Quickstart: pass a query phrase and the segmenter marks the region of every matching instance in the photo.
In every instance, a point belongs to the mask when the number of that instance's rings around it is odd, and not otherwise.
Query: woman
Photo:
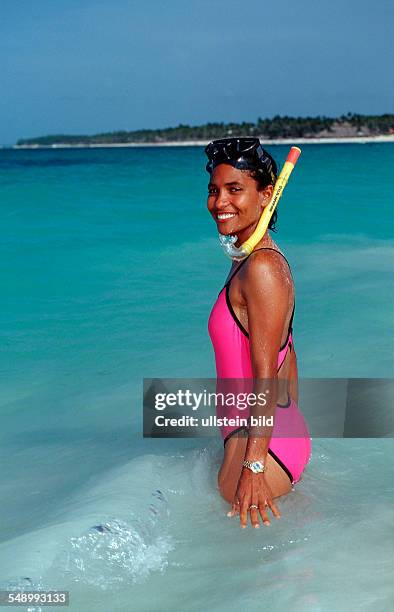
[[[241,527],[246,528],[248,512],[253,527],[260,527],[259,518],[266,525],[270,524],[268,508],[277,519],[280,515],[274,499],[289,492],[300,477],[310,457],[311,449],[309,434],[304,420],[298,409],[297,361],[292,338],[292,324],[295,306],[293,281],[288,262],[267,231],[251,254],[240,263],[234,262],[225,285],[220,293],[210,315],[209,331],[215,352],[217,379],[253,379],[256,393],[262,390],[262,381],[271,381],[265,414],[274,415],[275,427],[278,422],[287,424],[292,433],[285,437],[271,434],[278,429],[262,430],[257,427],[240,428],[230,424],[222,428],[224,443],[224,459],[218,475],[219,492],[232,505],[228,517],[239,513]],[[205,149],[208,159],[207,170],[210,174],[207,206],[217,225],[219,233],[225,236],[237,235],[236,247],[245,242],[253,233],[264,209],[270,202],[277,177],[277,167],[275,161],[262,147],[258,139],[232,138],[212,142]],[[274,229],[277,216],[275,211],[268,227]]]

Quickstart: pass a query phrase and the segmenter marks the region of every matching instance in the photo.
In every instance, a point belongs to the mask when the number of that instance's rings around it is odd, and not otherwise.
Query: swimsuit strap
[[[285,260],[289,268],[290,273],[291,275],[291,270],[290,265],[288,261],[284,255],[278,250],[270,247],[262,247],[258,249],[256,249],[249,254],[240,264],[234,271],[227,282],[225,284],[223,288],[229,286],[231,282],[234,277],[238,272],[242,266],[246,263],[249,257],[258,251],[263,250],[271,250],[276,252],[280,254]]]
[[[225,287],[229,286],[232,280],[237,273],[240,269],[246,262],[250,256],[252,254],[249,254],[239,265],[234,271],[231,275],[229,279],[225,284],[224,287]]]
[[[225,288],[226,290],[226,299],[227,305],[233,318],[244,334],[249,338],[249,334],[238,319],[232,307],[229,296],[230,283],[234,277],[240,269],[246,262],[251,255],[256,252],[262,250],[271,250],[276,252],[280,254],[285,260],[289,268],[290,273],[291,275],[291,270],[290,265],[288,261],[284,255],[278,250],[270,247],[262,247],[253,251],[243,260],[230,277],[224,286],[222,290]],[[284,357],[279,366],[278,370],[279,370],[284,361],[288,350],[291,350],[293,342],[292,339],[292,335],[293,327],[292,327],[295,310],[295,301],[294,299],[293,309],[288,328],[288,332],[286,340],[284,344],[280,349],[281,353],[285,348],[286,350]]]

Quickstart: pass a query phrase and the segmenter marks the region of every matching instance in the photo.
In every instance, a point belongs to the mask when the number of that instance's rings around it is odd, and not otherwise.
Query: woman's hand
[[[251,523],[254,528],[259,528],[259,514],[264,525],[270,525],[267,509],[269,507],[276,518],[280,518],[280,513],[274,502],[270,488],[266,481],[264,473],[253,473],[249,468],[243,468],[238,484],[235,498],[231,510],[227,515],[231,517],[236,515],[239,511],[241,527],[246,529],[247,523],[247,515],[249,511]],[[252,508],[249,506],[257,506]]]

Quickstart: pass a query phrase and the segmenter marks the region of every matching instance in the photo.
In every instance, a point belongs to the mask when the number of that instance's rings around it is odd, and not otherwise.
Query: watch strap
[[[263,461],[264,460],[257,460],[253,461],[245,460],[243,462],[243,467],[245,467],[251,470],[252,472],[257,473],[262,473],[266,471],[266,467]],[[255,463],[259,463],[262,467],[256,471],[253,468],[253,467]]]

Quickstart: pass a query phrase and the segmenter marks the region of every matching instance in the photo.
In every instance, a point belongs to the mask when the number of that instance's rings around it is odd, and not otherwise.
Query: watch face
[[[264,467],[262,463],[259,461],[254,461],[252,465],[252,470],[254,473],[258,473],[262,472]]]

